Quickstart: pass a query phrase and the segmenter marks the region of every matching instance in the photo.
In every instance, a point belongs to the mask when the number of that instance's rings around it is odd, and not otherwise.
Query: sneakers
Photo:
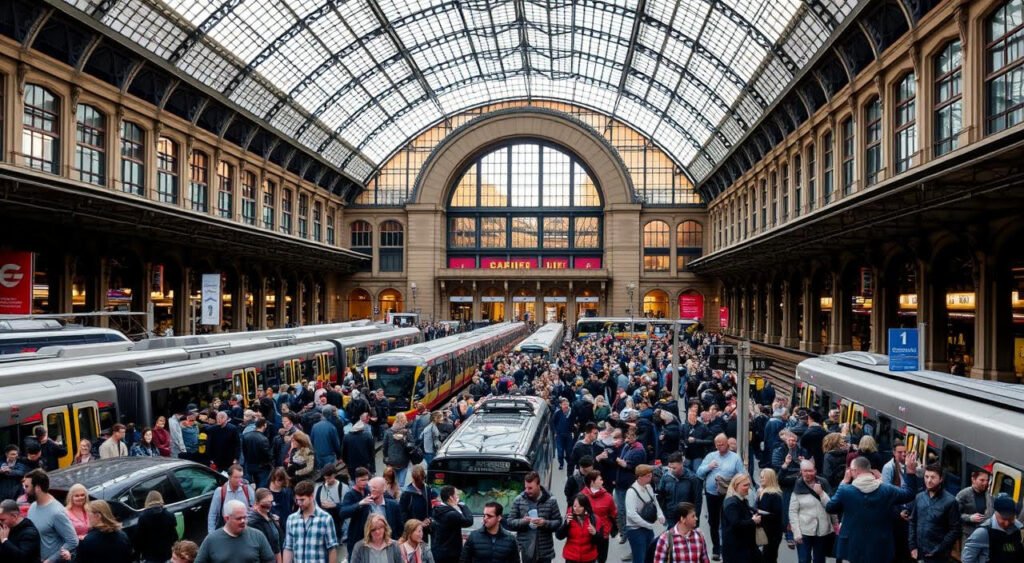
[[[717,553],[713,553],[711,557],[711,560],[714,561],[720,561],[721,559],[721,555]]]
[[[632,554],[630,553],[626,553],[622,558],[623,561],[632,561]]]
[[[627,540],[626,539],[624,534],[622,534],[621,536],[620,534],[619,542],[618,542],[620,545],[625,544]]]

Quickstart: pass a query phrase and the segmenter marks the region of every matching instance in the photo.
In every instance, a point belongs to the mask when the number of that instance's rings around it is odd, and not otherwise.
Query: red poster
[[[729,310],[727,306],[721,306],[719,314],[719,322],[720,328],[724,329],[729,328]]]
[[[574,269],[601,269],[602,265],[602,259],[599,257],[576,257],[574,260]]]
[[[555,269],[560,270],[569,269],[569,259],[566,257],[545,257],[543,260],[543,269]]]
[[[538,268],[538,261],[536,257],[516,257],[506,258],[484,257],[480,259],[480,269],[487,269],[510,270],[533,270]]]
[[[699,294],[684,294],[679,296],[679,310],[681,319],[703,319],[704,307],[703,296]]]
[[[476,259],[473,257],[449,257],[448,262],[448,267],[452,269],[476,269]]]
[[[0,314],[27,315],[32,313],[33,297],[33,252],[0,252]]]

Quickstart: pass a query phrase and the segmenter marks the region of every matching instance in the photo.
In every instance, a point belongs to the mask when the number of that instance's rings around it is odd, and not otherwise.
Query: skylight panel
[[[740,140],[744,133],[745,132],[733,116],[726,116],[719,122],[719,129],[734,146]]]
[[[813,13],[807,12],[801,19],[789,37],[785,40],[784,47],[786,51],[798,66],[802,67],[806,65],[810,59],[820,46],[822,41],[821,37],[827,37],[828,32]]]
[[[93,2],[89,0],[65,0],[65,4],[66,3],[84,12],[90,13],[95,7]]]
[[[118,2],[106,14],[101,21],[113,30],[120,33],[161,58],[167,59],[173,52],[187,37],[186,32],[176,23],[170,20],[154,8],[140,2]]]
[[[785,86],[792,80],[792,76],[784,64],[775,57],[771,57],[769,61],[756,81],[754,87],[766,100],[774,100],[782,91]]]
[[[340,17],[337,12],[332,10],[310,24],[310,30],[325,44],[332,54],[342,51],[345,47],[351,44],[355,38],[344,25]]]
[[[667,41],[663,49],[660,46],[651,48],[656,52],[661,52],[663,57],[674,62],[679,65],[683,65],[689,59],[692,49],[685,43],[674,38],[670,37]]]
[[[197,26],[207,19],[211,14],[217,10],[220,6],[220,2],[198,2],[194,0],[165,0],[164,3],[173,10],[192,23]]]
[[[315,150],[325,142],[329,136],[329,133],[320,124],[314,123],[305,130],[298,140],[305,146]]]
[[[348,157],[353,153],[336,139],[331,141],[322,153],[323,157],[336,166],[341,166]]]
[[[670,24],[672,20],[672,16],[678,2],[675,0],[648,0],[645,8],[645,12],[649,17],[666,24]]]
[[[358,156],[353,158],[345,168],[345,172],[351,175],[355,178],[361,179],[365,181],[372,174],[374,167],[364,159]],[[382,160],[384,155],[377,155],[377,161]]]
[[[284,44],[258,67],[257,71],[264,75],[272,83],[285,92],[289,91],[324,60],[328,58],[327,54],[308,31],[304,31]]]
[[[743,93],[735,107],[740,116],[748,123],[754,123],[762,115],[762,111],[758,105],[748,93]]]
[[[709,4],[703,0],[688,1],[680,2],[672,27],[683,35],[692,39],[696,39],[711,8]]]
[[[303,18],[303,17],[324,5],[324,0],[284,0],[288,6],[299,18]]]
[[[275,39],[298,22],[291,11],[279,0],[268,0],[259,2],[241,2],[226,19],[211,30],[210,36],[225,45],[243,60],[249,62]]]
[[[231,94],[230,99],[255,115],[259,117],[265,116],[270,110],[278,98],[275,94],[261,84],[254,75],[242,81],[238,87]]]
[[[368,4],[367,0],[350,0],[338,6],[338,10],[342,15],[347,25],[351,27],[352,31],[356,38],[362,38],[380,27],[378,22]]]
[[[698,181],[703,180],[707,175],[711,173],[711,166],[705,159],[697,157],[693,159],[687,166],[687,171]]]
[[[709,155],[717,161],[724,160],[727,154],[727,150],[726,148],[717,137],[712,137],[707,144],[705,148]]]
[[[222,91],[241,69],[227,60],[203,41],[199,41],[190,49],[184,55],[177,63],[178,67],[204,84],[218,91]]]
[[[657,65],[657,61],[646,53],[635,51],[632,61],[632,67],[647,76],[653,76]]]
[[[299,113],[288,104],[284,104],[281,108],[272,118],[270,122],[272,126],[287,135],[293,136],[306,121],[306,118]]]
[[[638,37],[638,42],[647,47],[652,51],[656,53],[662,51],[666,38],[668,32],[663,28],[647,25],[641,25]]]
[[[648,103],[659,111],[664,111],[670,103],[671,99],[667,89],[656,85],[648,89],[646,98]]]

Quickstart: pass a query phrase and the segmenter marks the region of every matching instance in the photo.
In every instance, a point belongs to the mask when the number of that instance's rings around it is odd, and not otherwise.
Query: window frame
[[[210,166],[211,158],[207,152],[197,149],[193,149],[189,158],[190,176],[189,192],[186,204],[188,209],[202,213],[207,213],[209,209],[209,194]]]
[[[242,223],[256,227],[258,219],[258,199],[260,195],[258,185],[258,176],[253,172],[246,170],[241,170],[240,181],[241,191],[240,195],[241,209],[240,208]]]
[[[27,168],[53,174],[59,174],[61,166],[62,121],[63,99],[49,88],[40,84],[28,83],[24,86],[22,121],[22,157]],[[30,105],[29,100],[30,92],[34,93],[38,91],[41,105]],[[37,144],[34,140],[39,140],[39,145],[42,151],[39,155],[29,150]],[[52,111],[44,107],[48,100],[54,106]],[[45,151],[48,147],[52,158],[47,159]],[[45,124],[52,124],[51,130],[41,126]]]
[[[992,59],[995,48],[1002,43],[1001,54],[1012,51],[1006,47],[1016,40],[1015,36],[1024,33],[1024,23],[1012,28],[1006,28],[1000,36],[994,36],[993,25],[998,15],[1007,11],[1014,3],[1024,9],[1024,0],[1009,0],[998,7],[985,18],[983,31],[985,40],[984,49],[985,72],[984,83],[984,95],[985,134],[992,134],[1006,129],[1024,121],[1024,100],[1017,104],[1006,108],[1002,112],[993,113],[992,101],[995,97],[993,93],[996,82],[1013,73],[1024,73],[1024,50],[1019,51],[1020,56],[1016,59],[1003,61],[1002,66],[995,68]],[[1002,83],[1005,92],[1014,81],[1010,80]]]
[[[842,193],[845,197],[855,192],[855,153],[856,149],[855,140],[855,125],[852,114],[840,123],[840,127],[842,138],[841,154],[842,166],[841,179],[842,189]]]
[[[146,193],[146,130],[138,123],[125,119],[120,122],[120,143],[121,175],[120,180],[122,192],[144,197]],[[129,175],[126,171],[130,168],[138,170],[138,177],[142,182],[139,184],[130,183],[127,179]],[[130,127],[138,131],[138,138],[131,138],[128,133]]]
[[[933,82],[933,156],[939,157],[959,148],[959,136],[963,128],[963,54],[962,45],[959,39],[954,39],[947,42],[936,54],[934,58],[933,71],[935,75]],[[957,64],[944,71],[942,66],[943,58],[953,61],[953,48],[955,48]],[[947,109],[950,113],[948,115],[950,132],[948,136],[941,136],[947,128],[943,114]],[[959,119],[955,117],[958,108],[960,113]],[[943,95],[948,90],[950,94]],[[959,123],[953,124],[958,119]]]
[[[674,232],[670,224],[662,219],[652,219],[645,223],[642,230],[643,258],[644,273],[670,272],[670,261],[671,243]]]
[[[180,144],[171,137],[160,135],[157,140],[156,146],[157,174],[156,201],[174,205],[178,205],[180,196],[180,177],[181,151]],[[170,152],[161,151],[161,145],[173,148]]]
[[[916,76],[914,72],[908,72],[895,82],[894,87],[893,136],[894,142],[893,153],[894,171],[896,175],[908,170],[913,167],[913,158],[917,151],[916,105],[917,99],[917,89]],[[906,116],[905,120],[901,122],[901,116]],[[907,147],[901,146],[905,140]],[[909,154],[904,154],[904,150],[909,150]],[[909,89],[903,86],[910,85]]]
[[[222,159],[217,162],[217,188],[218,192],[217,203],[217,215],[222,218],[227,219],[232,219],[234,211],[234,181],[236,166]]]
[[[823,147],[822,160],[822,187],[823,191],[822,198],[822,206],[830,204],[833,200],[835,184],[834,179],[834,166],[835,162],[834,145],[834,138],[833,131],[830,130],[823,133],[821,143]]]
[[[677,272],[681,272],[686,270],[690,261],[700,257],[703,253],[704,235],[704,226],[700,221],[690,219],[680,222],[676,227],[676,238]],[[687,226],[694,226],[695,228],[687,230]]]
[[[276,217],[277,209],[277,182],[268,178],[264,178],[260,191],[262,202],[261,208],[262,212],[262,227],[267,230],[274,231],[277,223]]]
[[[77,103],[75,110],[75,125],[76,129],[75,144],[74,169],[78,180],[84,182],[103,187],[106,187],[107,175],[106,163],[107,157],[107,115],[96,106],[86,103]],[[100,128],[83,122],[81,110],[91,110],[95,115],[90,117],[98,118]],[[84,161],[83,157],[86,152],[91,152],[94,157],[90,160],[98,166],[98,171],[92,170],[85,170],[83,165]],[[85,140],[88,134],[89,138],[89,142]]]
[[[881,98],[877,95],[864,106],[865,136],[865,186],[871,186],[876,184],[883,169],[882,140],[883,135],[882,128],[883,113],[881,105]]]

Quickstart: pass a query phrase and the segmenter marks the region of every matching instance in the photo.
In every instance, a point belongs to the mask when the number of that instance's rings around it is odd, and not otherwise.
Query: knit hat
[[[1001,495],[995,499],[993,505],[995,512],[1006,518],[1015,517],[1016,515],[1016,504],[1009,496]]]

